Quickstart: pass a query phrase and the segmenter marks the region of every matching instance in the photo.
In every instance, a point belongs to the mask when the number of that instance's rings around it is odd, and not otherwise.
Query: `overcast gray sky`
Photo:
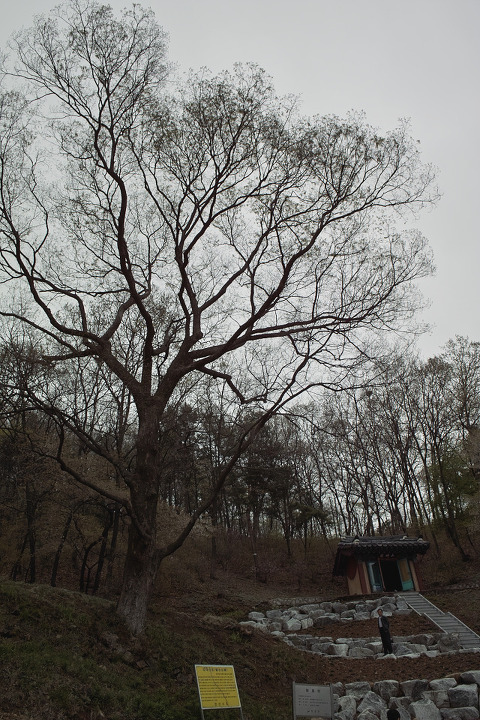
[[[304,114],[345,114],[350,110],[365,110],[369,123],[386,131],[396,126],[400,118],[410,118],[413,136],[420,141],[424,160],[437,166],[442,198],[435,210],[426,213],[416,224],[429,239],[434,252],[437,271],[434,278],[423,281],[420,288],[431,306],[421,317],[434,327],[417,345],[424,357],[436,354],[447,341],[458,333],[480,341],[480,245],[477,224],[480,201],[479,169],[480,161],[480,0],[350,0],[153,0],[143,3],[151,7],[170,37],[169,58],[182,69],[206,66],[215,71],[230,67],[235,61],[258,63],[271,75],[278,93],[300,95]],[[0,40],[3,46],[13,31],[30,24],[35,14],[49,11],[56,3],[51,0],[16,0],[3,9]],[[129,4],[121,0],[111,0],[110,4],[118,10]]]

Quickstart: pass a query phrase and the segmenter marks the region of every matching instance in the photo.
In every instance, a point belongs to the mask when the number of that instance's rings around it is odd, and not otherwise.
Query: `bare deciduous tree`
[[[110,8],[88,0],[73,0],[14,40],[16,89],[3,93],[0,132],[0,273],[11,286],[9,307],[1,310],[5,322],[24,325],[43,364],[26,389],[31,400],[113,466],[111,488],[81,475],[60,445],[57,456],[65,471],[123,506],[130,517],[130,537],[119,609],[134,633],[143,629],[149,595],[161,560],[181,545],[198,519],[218,493],[237,460],[261,428],[285,404],[316,385],[340,387],[370,345],[371,335],[394,325],[412,311],[411,282],[430,271],[430,259],[422,236],[393,223],[403,210],[416,209],[434,198],[431,169],[421,164],[417,146],[404,127],[383,136],[367,125],[362,116],[303,119],[291,99],[277,99],[266,74],[250,65],[213,77],[205,72],[166,85],[165,40],[152,15],[137,5],[117,20]],[[157,542],[159,485],[162,472],[162,429],[166,411],[188,393],[196,375],[210,377],[256,420],[238,435],[209,495],[204,497],[181,533],[162,546]],[[72,364],[107,402],[123,391],[129,397],[131,462],[122,464],[106,438],[98,403],[94,422],[85,382],[63,389]]]

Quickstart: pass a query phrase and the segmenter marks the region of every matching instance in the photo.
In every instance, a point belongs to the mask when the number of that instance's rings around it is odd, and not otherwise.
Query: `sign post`
[[[233,666],[215,665],[195,665],[195,670],[200,701],[202,718],[204,718],[204,710],[213,710],[235,708],[239,709],[241,718],[243,719],[243,715]]]
[[[293,682],[293,710],[294,720],[298,717],[314,718],[321,720],[331,720],[333,717],[333,695],[331,685],[325,686],[306,684],[298,684]]]

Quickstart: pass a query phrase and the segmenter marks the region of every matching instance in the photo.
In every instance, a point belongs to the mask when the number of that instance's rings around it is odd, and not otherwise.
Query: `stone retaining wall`
[[[334,720],[385,720],[388,708],[397,708],[402,720],[479,720],[479,700],[480,670],[472,670],[458,675],[430,681],[418,679],[401,682],[394,680],[382,680],[372,684],[368,682],[338,683],[332,684],[335,709]],[[252,611],[241,625],[272,633],[276,637],[301,650],[327,655],[354,658],[374,657],[383,659],[382,646],[379,638],[340,638],[334,641],[331,637],[321,637],[298,632],[312,627],[323,628],[332,623],[346,623],[377,617],[377,609],[381,606],[386,616],[408,614],[412,612],[402,596],[387,597],[362,601],[305,603],[293,606],[285,610],[275,609],[262,613]],[[392,637],[395,657],[416,657],[422,654],[433,657],[439,654],[458,652],[473,652],[460,650],[457,635],[439,632],[405,637]]]
[[[359,602],[353,601],[343,602],[323,602],[304,604],[284,609],[274,609],[264,612],[251,612],[248,616],[248,620],[239,624],[270,633],[287,643],[299,649],[323,655],[357,658],[384,658],[383,649],[379,636],[364,638],[351,638],[347,636],[334,640],[327,635],[323,636],[297,633],[312,628],[326,628],[333,623],[349,625],[352,621],[367,620],[377,617],[377,610],[381,606],[385,616],[394,616],[410,614],[411,610],[402,596],[385,596],[375,599],[370,599]],[[422,655],[434,657],[440,654],[464,652],[461,648],[456,634],[439,633],[424,633],[420,635],[400,636],[392,636],[393,651],[396,657],[418,657]]]
[[[400,596],[386,596],[362,601],[332,602],[320,602],[296,605],[286,609],[273,609],[266,612],[250,612],[246,623],[258,628],[272,632],[295,632],[313,627],[318,628],[334,623],[349,623],[360,620],[367,620],[377,615],[377,609],[381,606],[385,616],[410,614],[412,611],[408,606],[404,598]]]
[[[332,685],[335,709],[335,720],[385,720],[388,708],[396,708],[399,712],[401,720],[475,720],[479,719],[479,698],[480,670],[473,670],[459,674],[458,679],[448,677],[431,681],[418,679],[401,682],[394,680],[383,680],[371,684],[367,682],[337,683]]]
[[[307,651],[323,655],[356,658],[391,658],[393,655],[384,655],[381,641],[379,637],[363,638],[339,638],[334,640],[330,637],[320,637],[306,634],[300,635],[293,634],[287,635],[281,633],[280,638],[292,646]],[[460,649],[458,638],[455,634],[433,633],[410,636],[393,636],[392,641],[393,653],[394,657],[418,657],[422,655],[429,657],[435,657],[441,654],[467,652],[472,652]]]

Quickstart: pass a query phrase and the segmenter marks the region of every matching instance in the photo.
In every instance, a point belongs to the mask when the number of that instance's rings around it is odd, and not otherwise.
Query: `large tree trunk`
[[[150,407],[150,411],[139,413],[140,420],[137,441],[137,456],[135,476],[130,485],[130,492],[132,515],[129,530],[128,545],[123,577],[122,589],[117,607],[117,611],[125,620],[132,633],[138,636],[144,629],[148,606],[159,564],[159,557],[156,546],[157,511],[158,501],[158,469],[157,465],[159,441],[157,417]]]
[[[156,556],[155,542],[146,540],[138,531],[133,522],[129,530],[128,550],[124,568],[123,584],[117,608],[117,612],[123,617],[132,634],[137,635],[143,632],[145,625],[148,606],[158,568],[158,562]]]

